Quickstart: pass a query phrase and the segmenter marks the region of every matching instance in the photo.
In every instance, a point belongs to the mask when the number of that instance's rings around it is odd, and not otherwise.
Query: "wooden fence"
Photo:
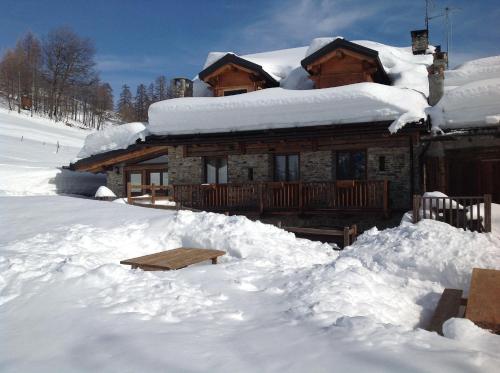
[[[491,205],[492,199],[491,195],[487,194],[486,195],[477,197],[423,197],[419,195],[414,195],[413,200],[413,222],[416,223],[423,219],[430,219],[442,221],[459,228],[467,229],[480,232],[491,232]],[[483,203],[483,208],[480,207]]]
[[[389,211],[388,180],[366,181],[345,180],[347,181],[327,182],[262,182],[219,184],[198,184],[161,186],[147,185],[127,185],[127,196],[130,201],[144,197],[132,197],[132,190],[139,190],[143,193],[150,193],[147,198],[154,204],[157,192],[160,188],[175,201],[183,206],[202,210],[221,211],[254,211],[259,213],[268,212],[298,212],[309,211],[324,212],[337,210],[348,211],[380,211],[387,215]]]

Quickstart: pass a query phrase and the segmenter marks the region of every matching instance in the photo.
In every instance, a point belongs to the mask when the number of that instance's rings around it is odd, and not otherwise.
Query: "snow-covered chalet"
[[[267,214],[361,214],[409,210],[413,194],[435,189],[452,194],[470,194],[493,193],[494,201],[499,202],[500,148],[499,132],[500,108],[500,57],[479,60],[445,73],[446,55],[413,35],[413,45],[409,47],[394,47],[371,41],[349,41],[341,37],[314,39],[309,46],[240,56],[234,53],[209,53],[203,68],[193,82],[193,96],[160,101],[149,108],[149,124],[131,123],[89,136],[77,162],[70,166],[76,170],[107,173],[108,186],[119,196],[126,196],[128,182],[131,195],[148,194],[148,185],[171,185],[157,193],[168,193],[185,206],[207,210]],[[470,180],[469,185],[455,181],[457,177]],[[478,162],[487,171],[476,171]]]

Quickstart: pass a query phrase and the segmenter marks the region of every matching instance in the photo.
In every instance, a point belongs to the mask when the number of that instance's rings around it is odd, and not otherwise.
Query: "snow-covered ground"
[[[25,113],[18,114],[0,107],[0,195],[43,195],[60,193],[93,195],[99,186],[105,183],[105,178],[91,174],[74,172],[61,169],[62,166],[67,166],[77,155],[90,131],[66,126],[44,118],[31,117]]]
[[[450,320],[445,327],[446,338],[420,329],[426,324],[444,287],[468,289],[472,267],[500,268],[500,225],[494,234],[478,234],[453,228],[443,223],[425,220],[416,225],[405,223],[398,227],[381,231],[374,228],[359,237],[356,243],[342,252],[334,251],[329,245],[296,238],[292,233],[242,217],[217,214],[159,210],[59,195],[11,196],[4,191],[0,201],[0,370],[4,372],[145,371],[298,372],[309,371],[424,372],[495,372],[500,364],[500,338],[476,327],[465,319]],[[145,272],[120,265],[119,260],[182,246],[221,249],[227,252],[218,265],[204,263],[172,272]],[[50,157],[31,146],[2,152],[2,163],[17,167],[18,180],[31,178],[22,167],[37,167],[37,159],[48,169],[65,160],[54,154]],[[500,210],[495,206],[495,224],[499,222]]]

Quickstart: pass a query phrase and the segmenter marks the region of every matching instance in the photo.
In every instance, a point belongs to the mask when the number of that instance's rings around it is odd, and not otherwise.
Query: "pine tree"
[[[128,85],[124,84],[121,91],[117,109],[118,109],[118,113],[123,121],[127,122],[131,122],[137,120],[132,97],[132,94]]]

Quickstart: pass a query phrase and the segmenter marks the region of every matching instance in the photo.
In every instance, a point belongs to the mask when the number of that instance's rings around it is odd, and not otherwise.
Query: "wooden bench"
[[[472,272],[471,284],[466,308],[465,317],[469,319],[482,328],[489,329],[496,333],[500,333],[500,270],[484,269],[474,268]]]
[[[128,259],[120,261],[120,264],[131,265],[133,269],[138,268],[149,271],[168,270],[177,270],[188,266],[194,264],[208,260],[212,260],[212,264],[217,264],[218,257],[224,255],[224,251],[208,249],[178,248],[177,249],[160,252],[135,258]]]
[[[283,227],[284,230],[294,233],[313,240],[320,240],[323,238],[331,239],[335,237],[341,238],[343,241],[343,247],[351,245],[355,240],[357,236],[357,225],[353,225],[350,227],[337,228],[333,227]]]
[[[436,332],[443,336],[442,327],[445,321],[454,317],[463,317],[464,315],[459,306],[465,306],[465,317],[472,321],[477,325],[483,328],[492,330],[495,333],[500,333],[500,270],[495,270],[474,268],[472,272],[471,284],[468,299],[462,298],[462,290],[454,289],[445,289],[443,292],[427,330]]]

